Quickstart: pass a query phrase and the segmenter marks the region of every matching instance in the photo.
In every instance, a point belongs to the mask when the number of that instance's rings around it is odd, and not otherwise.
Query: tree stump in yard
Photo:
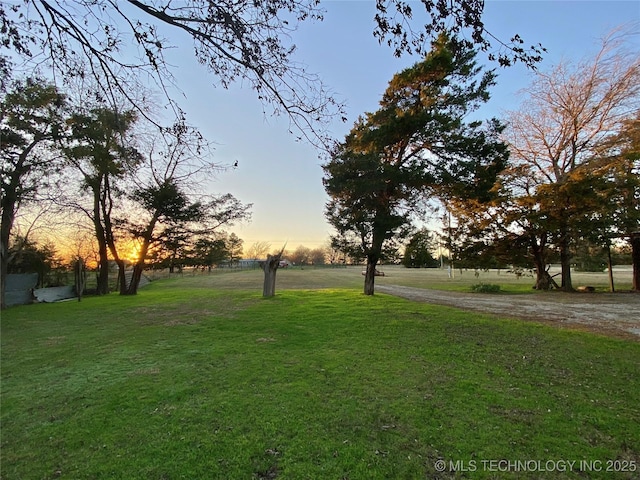
[[[277,270],[279,267],[282,255],[284,251],[284,247],[277,255],[267,255],[267,259],[263,262],[259,263],[264,272],[263,297],[273,297],[275,294],[276,276]]]

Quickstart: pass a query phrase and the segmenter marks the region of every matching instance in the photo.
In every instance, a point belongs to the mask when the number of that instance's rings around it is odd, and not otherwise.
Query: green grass
[[[455,270],[451,279],[446,270],[438,269],[408,269],[398,266],[386,266],[382,268],[387,276],[381,278],[380,283],[390,283],[413,287],[462,292],[471,292],[473,285],[481,283],[499,285],[501,294],[539,294],[546,295],[550,292],[539,292],[532,288],[536,281],[531,275],[526,275],[519,278],[505,270],[476,271],[472,270]],[[607,273],[574,272],[572,274],[572,281],[574,288],[583,285],[594,286],[597,292],[609,292],[609,281]],[[623,269],[615,269],[614,274],[614,284],[616,291],[631,290],[631,267]],[[553,268],[550,273],[554,275],[560,272],[559,268]],[[560,276],[555,276],[556,281],[560,283]]]
[[[376,285],[392,284],[412,287],[472,293],[472,286],[480,283],[500,285],[500,294],[536,294],[547,295],[551,292],[542,292],[531,289],[535,282],[532,276],[523,276],[519,278],[505,270],[477,271],[477,277],[473,270],[456,270],[450,279],[446,270],[437,268],[425,269],[408,269],[401,266],[391,266],[385,265],[378,268],[384,272],[385,276],[376,277]],[[363,290],[362,266],[357,266],[345,268],[307,268],[292,267],[278,270],[277,289],[353,288]],[[182,275],[175,275],[190,285],[198,286],[204,283],[214,288],[239,288],[260,291],[262,275],[261,269],[232,271],[226,270],[215,270],[210,274],[194,274],[190,272]],[[594,273],[572,272],[574,288],[581,285],[595,286],[597,292],[609,292],[609,282],[607,273]],[[631,288],[631,268],[615,269],[614,279],[616,291],[622,292]],[[558,273],[560,269],[554,268],[551,273]],[[234,278],[229,283],[228,278]]]
[[[640,344],[589,334],[406,301],[385,295],[365,296],[360,293],[362,278],[337,271],[279,271],[277,297],[262,300],[258,272],[192,276],[155,282],[135,297],[86,297],[83,301],[12,308],[2,313],[1,479],[230,479],[511,478],[515,479],[564,478],[638,478],[638,472],[606,473],[607,461],[621,460],[616,466],[640,466]],[[601,461],[601,472],[494,472],[483,469],[482,460]],[[452,472],[449,462],[457,461],[476,466],[476,472]],[[448,462],[444,472],[435,471],[439,458]]]

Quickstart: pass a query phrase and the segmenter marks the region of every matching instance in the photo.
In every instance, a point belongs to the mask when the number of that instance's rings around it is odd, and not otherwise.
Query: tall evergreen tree
[[[342,143],[335,148],[331,159],[325,166],[324,186],[331,199],[327,205],[326,216],[341,237],[353,236],[358,239],[358,248],[367,261],[364,293],[373,295],[375,270],[386,242],[403,238],[408,234],[411,216],[421,211],[427,199],[475,198],[480,201],[489,200],[497,173],[505,166],[507,155],[506,147],[497,139],[502,127],[494,118],[485,125],[480,121],[467,122],[468,115],[489,99],[488,88],[494,84],[495,75],[492,71],[483,72],[474,59],[477,53],[444,34],[433,43],[431,52],[422,61],[394,76],[382,98],[379,110],[361,117]]]
[[[439,260],[433,257],[434,243],[434,239],[432,234],[427,229],[423,228],[418,231],[413,235],[405,248],[402,264],[408,268],[422,268],[435,267],[439,265]]]

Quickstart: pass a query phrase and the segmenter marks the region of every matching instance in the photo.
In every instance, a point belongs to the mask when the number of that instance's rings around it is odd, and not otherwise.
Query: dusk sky
[[[269,242],[274,250],[286,242],[289,249],[302,245],[312,248],[325,244],[332,230],[322,215],[327,198],[322,185],[322,171],[317,150],[309,144],[297,142],[289,130],[288,118],[265,116],[254,91],[239,84],[228,90],[212,87],[212,77],[192,60],[190,44],[184,44],[184,55],[178,50],[180,62],[176,71],[177,81],[186,97],[180,103],[186,111],[190,122],[200,128],[209,140],[216,143],[215,161],[232,164],[237,160],[239,168],[221,173],[208,184],[212,193],[231,193],[243,202],[254,204],[252,222],[231,229],[245,241],[245,249],[258,241]],[[338,139],[343,138],[360,114],[377,109],[379,99],[393,74],[419,61],[417,57],[394,58],[392,50],[378,43],[373,36],[375,5],[374,1],[322,1],[326,14],[323,22],[303,24],[293,37],[298,49],[295,59],[306,64],[310,71],[318,73],[339,99],[347,103],[348,122],[343,123],[337,119],[331,126],[331,132]],[[640,53],[640,1],[509,1],[487,0],[484,18],[488,31],[505,41],[517,33],[529,44],[540,43],[549,50],[539,68],[543,72],[562,60],[580,61],[597,51],[600,38],[614,28],[626,24],[634,29],[633,43]],[[519,103],[517,92],[528,85],[532,74],[521,64],[505,69],[493,64],[490,68],[497,68],[498,83],[492,91],[492,98],[483,113],[485,117],[500,116],[503,111],[517,108]],[[416,1],[415,10],[423,7]]]

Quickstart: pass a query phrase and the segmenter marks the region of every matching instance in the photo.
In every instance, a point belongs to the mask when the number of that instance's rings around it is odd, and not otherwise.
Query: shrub
[[[478,283],[480,284],[475,284],[471,286],[471,290],[474,292],[479,293],[495,293],[500,291],[500,285],[492,284]]]

